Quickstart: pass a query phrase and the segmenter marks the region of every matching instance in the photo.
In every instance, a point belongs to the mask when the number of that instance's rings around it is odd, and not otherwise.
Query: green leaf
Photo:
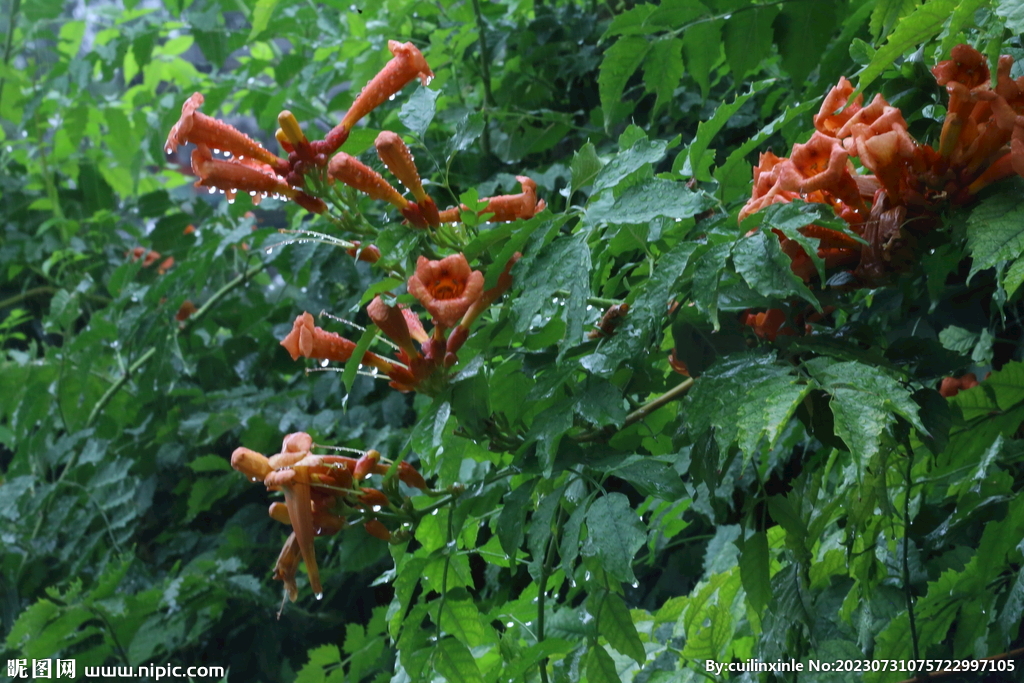
[[[626,36],[619,39],[606,51],[599,70],[598,83],[600,100],[605,113],[605,128],[608,129],[614,122],[612,118],[613,106],[621,102],[624,88],[627,82],[643,62],[651,47],[650,41],[642,37]]]
[[[723,37],[726,59],[734,77],[739,81],[753,70],[771,53],[772,41],[772,23],[779,10],[777,5],[744,7],[747,11],[735,12],[726,21],[723,33]]]
[[[475,658],[466,646],[454,638],[445,638],[438,642],[434,648],[433,665],[436,670],[449,681],[463,683],[483,683],[483,678]]]
[[[820,59],[833,34],[836,21],[836,7],[833,2],[816,3],[812,11],[796,4],[786,3],[775,21],[775,39],[781,58],[782,67],[792,78],[794,88],[798,93],[807,78],[808,74],[818,66]]]
[[[610,207],[592,207],[587,214],[588,220],[595,222],[622,223],[632,224],[646,223],[658,217],[681,219],[690,218],[712,206],[712,200],[702,193],[693,191],[687,188],[685,183],[657,178],[652,178],[626,189],[614,202]]]
[[[695,243],[683,240],[659,258],[652,277],[640,283],[634,291],[640,290],[623,323],[613,337],[601,342],[595,352],[581,361],[583,366],[595,374],[606,377],[615,372],[622,362],[635,358],[651,340],[651,334],[664,318],[665,305],[681,277],[697,247]]]
[[[996,0],[995,7],[995,14],[1004,20],[1005,27],[1010,30],[1013,34],[1019,34],[1024,33],[1024,1],[1020,0]]]
[[[433,90],[421,85],[413,93],[407,102],[402,106],[398,115],[400,121],[418,137],[422,138],[434,117],[436,109],[436,101],[440,94],[440,90]]]
[[[453,599],[450,595],[445,597],[441,606],[440,619],[440,626],[447,633],[454,636],[462,643],[471,648],[483,645],[491,641],[487,636],[486,630],[475,603],[471,599],[459,600]],[[459,590],[464,592],[464,588]]]
[[[602,167],[602,163],[597,155],[595,146],[589,140],[581,149],[574,153],[571,165],[571,192],[577,191],[592,183]]]
[[[741,550],[739,564],[741,575],[742,584],[751,608],[760,615],[771,599],[771,593],[769,569],[770,556],[766,531],[757,531],[745,539],[742,544],[738,544]]]
[[[875,43],[889,35],[897,21],[908,15],[920,4],[920,0],[879,0],[872,11],[869,23],[869,28]]]
[[[514,564],[516,554],[524,539],[524,528],[527,506],[530,502],[533,491],[537,480],[533,479],[523,484],[505,496],[502,508],[497,520],[497,532],[502,548],[510,560]]]
[[[376,326],[371,324],[365,330],[361,336],[350,358],[346,363],[341,377],[347,393],[351,393],[352,387],[366,351],[367,351],[375,338],[379,330]]]
[[[617,185],[627,176],[645,166],[658,163],[664,156],[667,146],[667,141],[650,141],[645,137],[634,143],[631,147],[617,155],[602,168],[594,181],[594,193]]]
[[[707,99],[710,89],[710,77],[711,71],[721,57],[722,34],[723,20],[715,20],[688,27],[682,35],[682,48],[686,69],[701,88],[702,97]]]
[[[908,50],[938,34],[961,0],[929,0],[899,21],[895,29],[890,35],[885,45],[878,49],[869,65],[861,72],[858,82],[858,89],[862,91]]]
[[[646,91],[656,96],[655,103],[652,113],[655,116],[671,101],[683,75],[684,69],[682,57],[682,40],[672,36],[668,36],[655,41],[643,64],[643,75]]]
[[[722,272],[731,253],[733,244],[728,242],[715,245],[700,255],[695,267],[692,282],[692,295],[697,308],[705,313],[715,332],[719,331],[718,309],[719,289]]]
[[[589,296],[590,260],[590,251],[584,234],[556,240],[530,263],[529,271],[522,277],[522,295],[514,300],[513,309],[516,316],[516,333],[526,332],[534,322],[534,316],[545,310],[563,318],[566,323],[566,330],[561,346],[560,353],[581,340],[586,313],[586,301]],[[559,291],[569,291],[562,306],[552,303]]]
[[[969,280],[979,271],[994,267],[1001,268],[1007,262],[1017,260],[1024,251],[1024,208],[1016,198],[1015,193],[1003,192],[988,198],[975,208],[967,223],[967,251],[973,260],[969,276]]]
[[[732,258],[737,271],[754,291],[766,296],[781,300],[785,300],[795,295],[802,297],[820,311],[821,307],[816,298],[799,277],[792,271],[790,258],[782,251],[780,242],[775,235],[769,232],[760,231],[741,239],[733,245]]]
[[[763,81],[755,84],[746,94],[737,95],[731,103],[724,103],[719,106],[711,118],[698,124],[696,137],[689,147],[689,162],[694,177],[698,180],[707,182],[712,179],[708,169],[714,162],[714,153],[708,150],[710,142],[714,139],[725,125],[746,102],[755,94],[766,87],[767,83]]]
[[[619,652],[635,660],[642,667],[646,659],[646,652],[638,634],[627,606],[617,594],[605,590],[590,597],[588,604],[588,610],[597,620],[598,633],[606,638],[609,644]]]
[[[893,414],[900,415],[920,431],[926,431],[918,416],[919,409],[910,396],[910,392],[895,379],[879,368],[856,362],[846,362],[834,363],[824,358],[818,358],[805,363],[805,367],[831,396],[830,406],[835,420],[835,432],[851,450],[858,462],[866,462],[877,453],[881,436],[886,427],[893,422]]]
[[[590,647],[587,657],[586,667],[587,683],[621,683],[620,677],[616,668],[614,660],[602,646],[595,644]]]
[[[255,7],[250,18],[252,25],[247,41],[253,41],[267,29],[273,12],[280,0],[257,0]]]
[[[579,541],[582,525],[588,510],[588,501],[584,501],[574,509],[563,527],[559,548],[562,569],[567,576],[572,576],[575,562],[579,554],[580,546]]]
[[[656,496],[666,500],[678,500],[686,497],[686,489],[672,464],[654,459],[648,456],[630,456],[618,466],[607,471],[612,475],[628,482],[643,496]]]
[[[632,568],[633,557],[646,540],[646,527],[629,504],[628,498],[620,493],[611,493],[596,500],[587,512],[586,520],[589,533],[587,544],[588,555],[596,556],[602,566],[610,575],[623,582],[632,583],[636,580]]]
[[[650,33],[654,27],[648,24],[648,19],[657,9],[657,5],[651,4],[640,4],[618,14],[611,22],[605,32],[604,37],[616,35],[633,35]]]

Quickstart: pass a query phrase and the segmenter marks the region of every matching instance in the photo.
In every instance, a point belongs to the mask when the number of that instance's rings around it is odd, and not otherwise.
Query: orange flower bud
[[[429,198],[422,185],[421,179],[410,151],[400,136],[392,131],[382,131],[376,139],[375,144],[378,155],[388,169],[415,197],[417,201],[421,203]]]
[[[373,245],[362,246],[359,241],[353,241],[353,247],[346,249],[346,253],[352,257],[358,260],[370,263],[375,263],[380,259],[381,255],[379,248]]]
[[[428,487],[423,477],[412,465],[405,461],[399,462],[398,478],[404,483],[414,488],[427,491]]]
[[[281,550],[275,566],[273,578],[284,582],[286,592],[290,601],[294,602],[298,595],[296,577],[300,555],[300,551],[296,535],[293,531],[289,536]]]
[[[194,304],[190,300],[186,300],[181,305],[175,315],[175,319],[179,322],[183,322],[198,310]]]
[[[385,494],[377,489],[367,488],[361,488],[362,493],[358,497],[359,503],[366,507],[384,507],[389,506],[390,502]]]
[[[356,344],[338,335],[315,326],[312,315],[306,312],[296,318],[292,330],[280,343],[289,353],[294,361],[301,357],[344,362],[350,358],[355,349]],[[366,351],[361,362],[389,374],[395,367],[393,363],[371,352]]]
[[[375,467],[378,463],[380,458],[380,453],[374,450],[369,450],[357,460],[353,474],[353,478],[357,481],[361,481],[367,477],[373,472]]]
[[[375,519],[364,523],[365,530],[371,535],[383,541],[390,541],[391,537],[391,533],[383,523]]]
[[[367,307],[367,312],[371,320],[393,341],[404,351],[410,359],[420,355],[418,350],[413,342],[406,317],[398,306],[389,306],[377,295]]]
[[[290,526],[291,522],[286,505],[280,502],[274,502],[269,507],[269,516],[276,521]]]
[[[269,165],[276,170],[282,171],[287,168],[287,163],[264,148],[239,130],[221,121],[205,115],[197,111],[205,99],[200,93],[195,93],[183,104],[181,117],[171,130],[165,144],[165,151],[169,154],[174,152],[180,144],[191,143],[229,152],[239,159],[250,158]]]
[[[329,163],[328,172],[331,178],[338,180],[375,199],[386,201],[400,209],[405,208],[409,202],[379,174],[348,154],[343,152],[334,156]]]
[[[254,481],[264,481],[265,477],[273,471],[268,459],[264,455],[243,447],[239,447],[233,453],[231,459],[231,465],[235,470],[240,472]]]

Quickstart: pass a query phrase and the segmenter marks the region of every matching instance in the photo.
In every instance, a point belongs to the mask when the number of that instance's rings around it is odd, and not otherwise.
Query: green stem
[[[0,309],[6,308],[17,304],[24,300],[31,298],[38,295],[49,294],[54,294],[60,289],[53,286],[39,286],[0,301]],[[102,304],[107,304],[111,303],[111,299],[98,295],[82,293],[79,295]]]
[[[157,347],[151,347],[128,367],[122,376],[111,385],[94,406],[85,425],[86,429],[91,427],[104,409],[118,392],[140,368],[157,353]],[[188,330],[212,310],[215,305],[234,289],[248,280],[263,269],[263,264],[259,264],[242,273],[215,292],[210,299],[182,324],[177,332],[179,334]],[[70,461],[64,472],[70,469]]]
[[[909,563],[909,546],[910,504],[912,483],[913,449],[906,443],[907,459],[906,486],[903,515],[904,527],[903,531],[902,548],[903,553],[902,564],[904,594],[908,613],[910,632],[914,655],[914,659],[920,659],[920,656],[910,576]]]
[[[481,68],[485,95],[484,122],[482,134],[482,142],[485,152],[489,157],[491,150],[489,131],[489,117],[488,110],[496,107],[491,85],[489,62],[489,51],[486,38],[486,24],[480,6],[479,0],[473,0],[473,7],[478,29],[481,58]]]
[[[547,583],[550,573],[553,567],[555,545],[558,538],[558,530],[562,528],[564,510],[559,506],[555,524],[545,552],[545,557],[541,572],[538,589],[538,611],[536,637],[538,644],[543,643],[545,636],[545,610]],[[540,676],[542,683],[549,683],[547,672],[548,659],[545,655],[539,663]]]

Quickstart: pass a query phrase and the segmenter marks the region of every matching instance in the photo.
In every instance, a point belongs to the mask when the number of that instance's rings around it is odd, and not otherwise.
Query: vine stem
[[[628,415],[623,422],[622,429],[644,419],[650,414],[668,403],[684,395],[694,384],[693,378],[689,378],[662,395],[649,401]],[[589,442],[598,440],[607,433],[603,428],[584,433],[573,438],[578,442]]]
[[[908,444],[905,446],[907,453],[906,486],[903,515],[904,526],[902,544],[903,556],[902,561],[903,585],[908,614],[911,637],[915,659],[920,659],[920,656],[912,591],[910,583],[910,575],[908,554],[909,554],[910,503],[912,484],[913,451]]]
[[[155,346],[148,349],[127,368],[120,378],[114,382],[100,398],[94,406],[85,424],[85,428],[91,427],[104,409],[118,392],[142,366],[156,354],[157,349]],[[260,264],[242,273],[215,292],[206,303],[178,328],[176,335],[185,332],[206,315],[222,299],[233,290],[248,280],[263,269],[264,265]],[[71,469],[70,461],[63,471]]]
[[[538,589],[538,611],[536,637],[538,644],[544,642],[546,592],[548,579],[553,566],[555,545],[558,538],[558,530],[562,527],[564,512],[559,503],[559,507],[554,526],[546,549],[544,562],[542,566]],[[539,663],[540,676],[542,683],[549,683],[547,672],[548,658],[546,655]]]
[[[489,51],[486,38],[486,24],[480,6],[479,0],[473,0],[472,2],[478,29],[481,58],[481,67],[484,89],[486,106],[484,110],[484,127],[482,133],[482,142],[485,151],[489,156],[491,149],[489,131],[489,112],[496,107],[491,85],[489,62]]]

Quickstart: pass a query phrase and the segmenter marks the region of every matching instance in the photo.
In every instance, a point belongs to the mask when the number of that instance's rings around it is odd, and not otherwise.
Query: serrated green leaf
[[[721,57],[722,45],[722,28],[724,23],[721,19],[697,24],[687,28],[682,37],[682,48],[686,70],[694,79],[701,89],[702,95],[706,100],[710,90],[710,78],[711,70]]]
[[[858,82],[858,90],[864,90],[886,69],[890,67],[903,53],[938,34],[959,3],[959,0],[929,0],[899,21],[885,44],[877,50],[870,64],[861,72]]]
[[[724,103],[719,106],[711,118],[698,124],[697,133],[693,142],[689,148],[690,167],[696,179],[707,182],[712,179],[708,169],[714,161],[714,156],[713,152],[709,154],[709,144],[739,109],[755,94],[766,87],[767,83],[762,81],[753,85],[749,92],[736,96],[731,103]]]
[[[453,683],[483,683],[483,678],[475,658],[466,646],[454,638],[445,638],[438,642],[435,648],[432,661],[436,671]]]
[[[652,31],[653,27],[648,24],[648,18],[657,9],[657,5],[651,4],[639,4],[616,15],[609,25],[605,32],[604,37],[619,35],[639,35],[646,34]]]
[[[646,653],[627,606],[617,594],[605,591],[591,596],[588,610],[597,620],[597,627],[599,635],[604,636],[612,647],[619,652],[635,660],[642,667],[646,659]]]
[[[1006,192],[992,196],[974,209],[967,224],[967,252],[973,258],[969,279],[979,271],[994,267],[1001,268],[1004,263],[1018,259],[1024,252],[1024,208],[1012,193]]]
[[[869,23],[869,29],[875,43],[886,37],[891,32],[897,21],[908,15],[920,4],[920,0],[879,0],[872,11]]]
[[[733,245],[732,258],[737,271],[754,291],[771,298],[785,300],[796,295],[808,301],[820,312],[821,307],[814,295],[792,270],[790,257],[783,253],[779,241],[774,234],[761,231],[747,237],[742,238]]]
[[[597,557],[605,571],[618,580],[629,583],[635,582],[635,578],[632,568],[632,562],[636,553],[646,540],[646,527],[632,508],[627,497],[619,493],[611,493],[597,499],[589,508],[586,519],[589,534],[587,542],[588,553]]]
[[[572,576],[575,562],[579,554],[580,546],[579,542],[582,525],[587,513],[589,501],[584,501],[573,510],[562,530],[559,548],[559,553],[561,560],[561,566],[566,576]]]
[[[745,539],[740,547],[741,551],[739,564],[742,583],[750,606],[756,613],[761,614],[771,598],[769,567],[770,556],[766,531],[757,531]]]
[[[471,648],[483,645],[490,641],[476,605],[471,599],[457,600],[447,597],[441,606],[440,615],[440,626],[447,633],[454,636],[461,642]]]
[[[951,17],[941,47],[941,52],[946,55],[956,44],[962,40],[961,31],[964,27],[972,25],[975,19],[975,14],[981,7],[990,5],[990,0],[961,0]],[[1024,9],[1021,13],[1021,26],[1024,27]],[[1018,0],[1011,0],[1017,4]]]
[[[835,431],[855,456],[858,462],[866,462],[877,453],[882,433],[893,420],[893,414],[898,414],[919,430],[925,431],[918,415],[919,408],[911,399],[909,390],[879,368],[855,362],[833,363],[825,358],[818,358],[804,364],[811,374],[831,396],[830,407],[835,419]]]
[[[712,200],[702,193],[690,190],[685,183],[657,178],[652,178],[626,189],[614,202],[610,207],[595,208],[587,212],[588,219],[593,222],[624,223],[632,224],[646,223],[658,217],[681,219],[690,218],[712,206]]]
[[[647,456],[630,456],[620,465],[608,471],[612,475],[628,482],[643,496],[657,496],[665,500],[678,500],[684,498],[687,494],[681,479],[672,464],[653,459]]]
[[[718,296],[721,277],[732,249],[732,243],[722,243],[713,246],[698,257],[692,280],[692,295],[698,310],[705,313],[714,330],[718,331],[720,327],[718,316]]]
[[[655,95],[655,105],[652,113],[656,116],[673,98],[676,89],[679,85],[684,72],[682,56],[682,41],[676,37],[668,36],[656,41],[653,45],[643,64],[643,75],[646,91]]]
[[[623,91],[627,82],[643,62],[651,48],[651,42],[644,37],[625,36],[620,38],[606,51],[599,70],[598,83],[600,100],[605,113],[605,127],[608,128],[613,122],[611,116],[612,107],[621,101]]]
[[[595,644],[590,649],[587,656],[586,671],[587,679],[588,683],[622,683],[613,659],[603,647]]]
[[[740,80],[752,71],[771,53],[772,41],[772,24],[779,9],[777,5],[754,6],[747,11],[733,13],[726,21],[723,31],[723,41],[727,61],[735,79]]]
[[[615,186],[627,176],[645,166],[651,164],[656,164],[664,157],[667,146],[667,141],[650,141],[645,137],[636,142],[629,148],[615,156],[601,169],[594,181],[594,193]]]

